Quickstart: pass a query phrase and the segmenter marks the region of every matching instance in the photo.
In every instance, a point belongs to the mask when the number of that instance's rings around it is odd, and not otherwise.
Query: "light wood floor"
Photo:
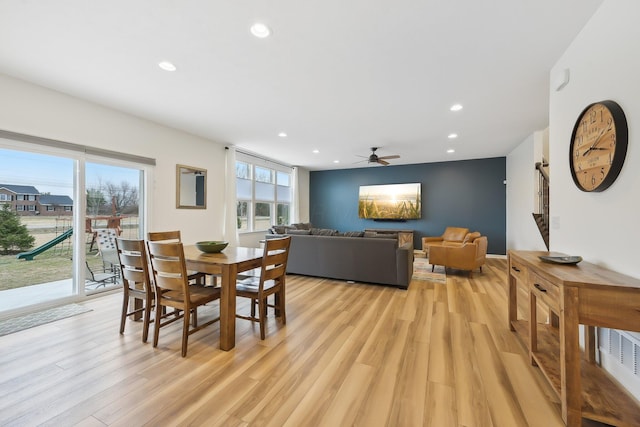
[[[260,341],[258,327],[244,320],[237,320],[237,346],[231,353],[218,350],[218,323],[191,336],[187,358],[180,358],[180,323],[163,329],[158,349],[140,342],[140,322],[129,322],[124,336],[118,334],[121,294],[111,295],[85,302],[94,311],[0,338],[0,425],[103,426],[173,425],[276,426],[545,426],[562,426],[558,404],[539,372],[528,364],[523,346],[507,327],[506,259],[489,259],[483,273],[475,273],[472,280],[465,275],[449,274],[446,285],[414,280],[407,291],[386,287],[294,276],[287,277],[287,327],[270,318],[266,341]],[[217,312],[217,303],[200,314],[201,321]]]

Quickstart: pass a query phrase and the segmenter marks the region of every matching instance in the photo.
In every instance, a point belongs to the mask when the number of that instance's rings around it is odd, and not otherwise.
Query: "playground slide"
[[[19,253],[17,256],[18,259],[33,260],[34,257],[62,242],[66,239],[71,237],[74,229],[70,228],[68,230],[42,245],[36,248],[29,251]]]

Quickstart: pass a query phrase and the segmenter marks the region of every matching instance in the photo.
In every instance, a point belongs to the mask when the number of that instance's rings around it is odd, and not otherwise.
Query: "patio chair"
[[[90,267],[88,262],[85,262],[86,268],[86,281],[92,284],[96,284],[96,288],[100,286],[106,286],[107,282],[113,284],[117,283],[117,275],[112,272],[94,272]]]

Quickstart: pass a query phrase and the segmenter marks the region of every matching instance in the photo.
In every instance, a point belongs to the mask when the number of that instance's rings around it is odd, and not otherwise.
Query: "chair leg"
[[[148,298],[145,298],[145,302],[143,322],[143,327],[142,342],[145,343],[147,342],[149,329],[152,301],[150,297],[146,297]]]
[[[162,318],[162,311],[164,308],[157,300],[156,303],[156,312],[154,322],[154,333],[153,348],[157,347],[158,343],[159,332],[161,320]]]
[[[285,295],[285,291],[284,286],[276,295],[275,297],[277,302],[276,303],[283,324],[286,324]]]
[[[251,317],[254,318],[256,317],[255,311],[255,307],[257,303],[257,299],[251,299]]]
[[[129,296],[128,291],[126,288],[123,292],[123,301],[121,317],[120,328],[120,334],[122,335],[124,332],[125,328],[125,324],[128,310],[129,302]]]
[[[182,357],[186,357],[187,352],[188,338],[189,332],[190,310],[185,308],[184,313],[184,317],[182,339]]]
[[[267,309],[265,299],[259,299],[258,302],[259,315],[260,333],[261,339],[264,340],[265,338],[266,310]]]

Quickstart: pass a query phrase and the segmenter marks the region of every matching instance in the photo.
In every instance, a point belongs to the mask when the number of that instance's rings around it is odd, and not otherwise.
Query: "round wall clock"
[[[628,142],[628,130],[626,118],[622,109],[616,102],[608,100],[591,104],[584,109],[578,118],[574,126],[570,147],[570,167],[573,181],[580,190],[588,192],[601,192],[611,186],[618,176],[622,168],[626,154]]]

